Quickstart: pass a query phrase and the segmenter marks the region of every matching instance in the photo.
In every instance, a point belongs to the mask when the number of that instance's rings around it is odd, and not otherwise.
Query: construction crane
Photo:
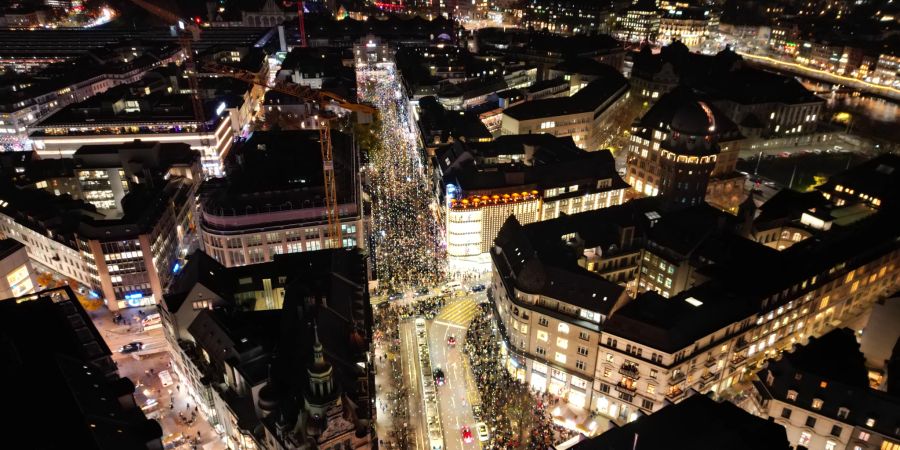
[[[162,19],[177,26],[176,32],[181,31],[178,36],[179,43],[185,53],[184,70],[187,76],[193,113],[201,138],[201,145],[207,145],[206,136],[206,121],[203,103],[200,97],[199,84],[196,76],[197,72],[193,53],[192,42],[200,39],[201,28],[191,21],[183,21],[175,14],[171,12],[145,0],[129,0],[134,4]]]
[[[247,83],[257,85],[298,98],[302,100],[317,104],[319,108],[318,120],[324,180],[327,222],[329,239],[332,248],[342,248],[342,234],[337,204],[336,187],[333,163],[333,152],[331,136],[332,123],[338,116],[327,113],[325,106],[333,104],[350,111],[367,114],[374,114],[376,109],[368,105],[352,102],[335,93],[302,85],[280,81],[271,83],[257,73],[225,65],[214,63],[204,64],[204,70],[237,79]]]
[[[298,12],[298,22],[299,42],[301,48],[307,48],[307,40],[305,32],[305,23],[304,8],[304,4],[303,0],[297,0]]]
[[[311,102],[318,104],[320,112],[319,117],[319,128],[325,191],[325,204],[328,233],[328,241],[331,248],[341,248],[343,240],[338,211],[333,161],[333,151],[331,137],[331,122],[337,117],[327,115],[324,106],[334,104],[347,110],[361,113],[374,114],[376,110],[371,106],[350,102],[337,94],[322,90],[315,90],[305,86],[281,82],[271,83],[257,74],[230,66],[214,63],[204,64],[204,70],[233,78],[264,87]],[[195,117],[204,132],[205,124],[202,102],[199,97],[199,92],[191,43],[199,38],[201,30],[197,25],[189,21],[183,21],[176,14],[143,0],[130,0],[135,4],[162,19],[174,23],[187,32],[180,35],[180,41],[187,54],[185,65],[191,90],[191,94]],[[306,47],[306,40],[303,25],[303,9],[302,0],[298,0],[301,46]]]

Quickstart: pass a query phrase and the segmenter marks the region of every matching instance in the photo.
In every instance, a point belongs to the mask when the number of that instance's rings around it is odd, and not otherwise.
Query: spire
[[[314,365],[319,366],[325,364],[324,354],[324,350],[319,338],[317,324],[315,321],[313,325],[314,331],[315,340],[314,347]]]
[[[314,354],[312,364],[306,369],[309,376],[309,391],[311,395],[308,403],[322,405],[322,400],[331,400],[331,396],[333,392],[333,371],[332,366],[325,360],[323,346],[319,338],[317,324],[316,322],[313,323],[314,337],[315,341],[313,347]],[[323,414],[323,410],[315,412],[318,414]]]

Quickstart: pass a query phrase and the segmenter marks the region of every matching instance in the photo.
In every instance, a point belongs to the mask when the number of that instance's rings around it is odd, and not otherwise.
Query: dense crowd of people
[[[417,135],[413,130],[414,124],[400,78],[393,63],[379,63],[377,67],[362,66],[357,68],[360,99],[377,107],[380,123],[371,130],[378,137],[367,142],[370,146],[367,150],[370,163],[365,170],[372,201],[372,218],[374,250],[378,264],[375,268],[381,284],[390,290],[401,291],[417,285],[439,282],[444,274],[445,251],[441,243],[441,223],[435,212],[436,198],[425,173]]]
[[[548,449],[555,443],[568,439],[575,435],[570,431],[553,423],[550,410],[559,400],[546,394],[532,392],[527,385],[514,378],[502,365],[501,350],[496,329],[492,322],[490,305],[481,304],[478,312],[468,328],[465,347],[480,395],[480,419],[486,423],[491,431],[491,438],[483,447],[487,449]]]
[[[399,324],[401,307],[385,303],[376,309],[374,313],[374,320],[376,327],[374,336],[376,344],[385,349],[382,362],[388,364],[390,368],[390,376],[394,389],[388,390],[387,395],[382,399],[379,414],[387,415],[391,420],[391,428],[388,434],[388,442],[381,442],[383,447],[404,449],[409,448],[411,433],[409,425],[409,412],[408,389],[402,381],[402,369],[399,358],[392,355],[399,355],[400,351]]]

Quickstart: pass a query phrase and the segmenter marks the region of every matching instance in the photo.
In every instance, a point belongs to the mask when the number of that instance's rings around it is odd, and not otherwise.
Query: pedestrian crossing
[[[460,326],[465,326],[474,319],[477,309],[475,302],[472,298],[465,298],[451,303],[445,306],[440,313],[436,316],[435,321]]]

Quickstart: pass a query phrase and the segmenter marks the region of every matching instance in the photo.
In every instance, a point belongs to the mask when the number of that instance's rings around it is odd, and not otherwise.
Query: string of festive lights
[[[417,135],[410,117],[409,105],[393,63],[379,63],[375,65],[359,65],[357,71],[360,99],[378,108],[382,126],[376,130],[377,142],[370,150],[369,180],[371,184],[373,212],[373,234],[376,269],[381,289],[385,292],[402,292],[418,286],[431,286],[440,281],[444,272],[445,252],[442,244],[440,222],[437,217],[437,206],[424,169]]]

